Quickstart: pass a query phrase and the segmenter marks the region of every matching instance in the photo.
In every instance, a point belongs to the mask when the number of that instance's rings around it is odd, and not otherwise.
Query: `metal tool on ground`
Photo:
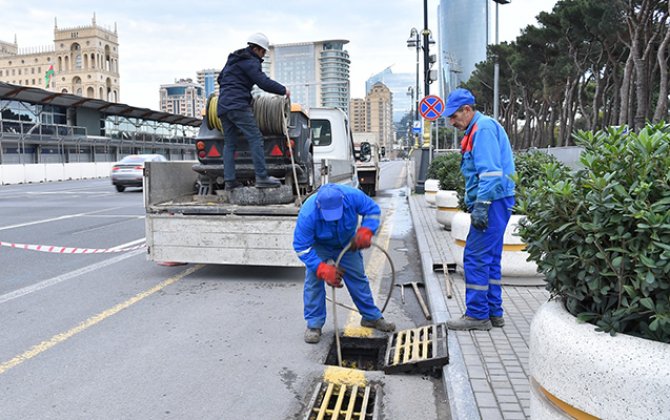
[[[448,299],[452,299],[452,280],[449,274],[447,266],[443,262],[443,269],[445,277],[446,294]]]
[[[427,320],[431,320],[431,315],[421,293],[420,292],[419,287],[425,287],[424,283],[420,282],[416,282],[412,282],[404,283],[403,286],[411,286],[415,294],[423,312]]]
[[[398,284],[395,286],[400,287],[401,291],[401,301],[403,305],[405,304],[405,300],[404,285],[402,284]]]

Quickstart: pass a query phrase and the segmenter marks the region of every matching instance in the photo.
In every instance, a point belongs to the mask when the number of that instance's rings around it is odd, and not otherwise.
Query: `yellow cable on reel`
[[[217,113],[218,95],[212,94],[208,97],[206,109],[207,108],[206,120],[209,129],[218,129],[223,134],[223,130],[221,121],[218,117]]]

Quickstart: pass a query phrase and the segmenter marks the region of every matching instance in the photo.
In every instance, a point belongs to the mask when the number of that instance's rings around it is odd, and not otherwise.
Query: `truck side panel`
[[[187,215],[163,213],[147,215],[146,226],[147,245],[150,259],[156,261],[188,262],[192,263],[303,267],[292,248],[293,232],[296,220],[294,216],[283,216],[271,217],[267,216],[211,215]]]
[[[145,208],[149,208],[158,204],[188,196],[192,196],[194,191],[194,185],[199,175],[191,168],[197,162],[193,161],[171,161],[169,162],[147,162],[145,169],[144,183],[145,183],[143,190],[144,194]]]

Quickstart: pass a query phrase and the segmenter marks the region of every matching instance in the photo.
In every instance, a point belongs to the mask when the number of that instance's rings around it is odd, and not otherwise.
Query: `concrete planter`
[[[435,200],[436,194],[439,189],[439,180],[435,179],[426,179],[424,185],[424,197],[427,203],[431,206],[435,206]]]
[[[530,405],[532,419],[590,418],[584,414],[607,419],[670,419],[670,345],[627,335],[619,334],[613,337],[606,333],[596,332],[594,324],[580,324],[564,307],[561,300],[544,303],[536,313],[530,326],[530,346],[529,361],[531,386]]]
[[[458,196],[456,191],[438,190],[435,197],[436,211],[436,218],[438,222],[444,226],[448,230],[452,229],[451,228],[452,221],[456,213],[460,211],[458,207]]]
[[[526,261],[529,255],[525,250],[525,245],[520,237],[514,234],[518,230],[519,221],[525,216],[521,215],[512,215],[505,231],[501,267],[503,284],[511,285],[530,286],[540,286],[544,285],[544,277],[537,272],[537,264],[532,261]],[[459,269],[463,271],[463,253],[467,237],[470,227],[470,214],[461,212],[456,214],[452,220],[451,230],[453,238],[455,242],[455,248],[454,256]]]

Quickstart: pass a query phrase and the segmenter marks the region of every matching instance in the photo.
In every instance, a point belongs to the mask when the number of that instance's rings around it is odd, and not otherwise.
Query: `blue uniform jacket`
[[[510,177],[515,171],[512,150],[508,137],[503,127],[495,120],[482,114],[477,111],[466,131],[461,144],[462,159],[461,166],[461,171],[466,181],[465,202],[469,209],[477,201],[493,201],[505,197],[514,196],[516,186]]]
[[[219,97],[217,107],[217,114],[222,115],[225,111],[245,109],[250,108],[252,99],[251,92],[254,85],[258,85],[262,90],[281,95],[286,95],[286,88],[282,85],[274,81],[262,72],[262,59],[254,53],[250,47],[235,51],[229,55],[226,64],[218,76],[217,81],[220,86]]]
[[[342,219],[337,221],[327,222],[322,218],[321,213],[316,204],[316,199],[318,192],[307,199],[300,210],[294,234],[293,246],[298,256],[310,271],[316,271],[319,264],[323,262],[317,253],[315,247],[328,254],[328,258],[336,258],[344,247],[351,241],[355,234],[358,226],[358,219],[359,215],[363,216],[361,226],[369,228],[374,234],[379,227],[381,211],[379,206],[369,197],[359,190],[345,185],[334,185],[344,194]]]

